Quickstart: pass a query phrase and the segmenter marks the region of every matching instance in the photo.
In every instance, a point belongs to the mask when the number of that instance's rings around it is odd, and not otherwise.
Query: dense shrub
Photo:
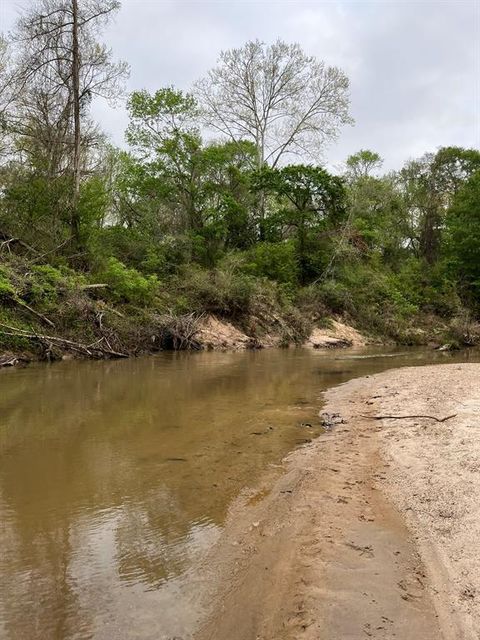
[[[298,281],[298,264],[296,256],[295,247],[293,242],[274,243],[264,242],[258,244],[245,254],[245,271],[255,276],[268,278],[279,283],[295,285]]]
[[[187,305],[191,304],[194,309],[224,315],[236,316],[247,313],[250,308],[253,295],[255,291],[255,282],[252,277],[229,265],[225,265],[209,271],[196,267],[187,268],[178,283],[179,288]]]
[[[10,276],[8,270],[4,268],[0,268],[0,301],[8,299],[15,295],[15,289],[11,281]]]
[[[131,303],[141,305],[146,305],[152,302],[158,290],[158,279],[154,276],[145,277],[135,269],[126,267],[122,262],[112,257],[108,261],[106,266],[101,274],[101,276],[110,287],[111,294],[117,301]]]

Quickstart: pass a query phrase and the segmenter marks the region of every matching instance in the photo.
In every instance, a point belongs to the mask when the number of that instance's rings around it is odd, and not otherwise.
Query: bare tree
[[[11,148],[11,141],[7,126],[7,113],[12,101],[12,82],[11,55],[8,40],[0,33],[0,163],[4,160]]]
[[[16,111],[10,117],[10,125],[28,136],[28,128],[22,126],[26,121],[38,136],[38,126],[31,127],[32,123],[44,120],[50,133],[57,159],[63,157],[57,166],[62,166],[67,158],[72,177],[71,216],[71,231],[73,243],[79,244],[80,238],[80,224],[78,204],[87,141],[92,130],[88,117],[89,107],[94,96],[100,96],[112,101],[120,93],[122,81],[127,72],[127,64],[112,61],[111,52],[106,46],[98,42],[98,35],[121,5],[117,0],[51,0],[38,0],[19,20],[14,40],[19,52],[15,61],[15,68],[13,92],[16,97]]]
[[[275,168],[286,154],[313,155],[327,141],[335,138],[341,126],[352,122],[349,113],[349,80],[342,71],[306,55],[298,44],[289,45],[279,40],[269,47],[258,40],[248,42],[241,48],[228,50],[221,53],[218,65],[196,84],[195,89],[207,125],[234,140],[248,139],[253,141],[257,148],[257,165],[259,169],[266,163]]]

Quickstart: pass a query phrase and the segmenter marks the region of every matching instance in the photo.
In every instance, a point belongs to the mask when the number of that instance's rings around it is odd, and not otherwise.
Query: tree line
[[[190,279],[205,280],[221,272],[229,275],[232,287],[250,286],[253,278],[276,287],[297,304],[307,295],[337,313],[381,315],[387,300],[397,315],[412,316],[419,312],[453,316],[466,307],[477,313],[480,295],[480,151],[447,146],[409,161],[398,171],[384,172],[382,158],[373,150],[361,150],[347,158],[336,176],[324,166],[324,153],[344,126],[351,126],[349,82],[343,71],[305,54],[298,44],[250,42],[241,47],[222,52],[215,66],[187,92],[170,86],[151,92],[140,90],[124,96],[128,65],[115,59],[101,39],[103,30],[121,6],[114,0],[36,0],[22,13],[13,32],[0,40],[0,260],[17,244],[31,249],[30,257],[125,285],[123,296],[134,301],[161,299],[162,292]],[[92,100],[101,98],[114,102],[126,100],[129,117],[125,149],[114,148],[90,115]],[[154,293],[135,297],[134,290]]]

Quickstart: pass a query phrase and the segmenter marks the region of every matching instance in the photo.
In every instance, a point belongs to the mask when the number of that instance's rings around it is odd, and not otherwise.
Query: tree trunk
[[[261,242],[265,241],[265,219],[266,201],[266,197],[264,189],[261,189],[258,194],[257,206],[259,230],[259,239]],[[262,133],[259,140],[257,140],[257,169],[260,173],[264,167],[265,162],[264,159],[264,136]]]
[[[421,254],[429,264],[433,264],[437,261],[440,247],[440,216],[437,206],[434,204],[427,207],[424,212],[420,237],[420,242]]]
[[[77,248],[80,243],[80,225],[79,204],[81,169],[81,130],[80,107],[80,59],[78,35],[78,0],[72,0],[72,89],[73,99],[74,133],[73,172],[73,185],[72,204],[71,225],[72,241]]]

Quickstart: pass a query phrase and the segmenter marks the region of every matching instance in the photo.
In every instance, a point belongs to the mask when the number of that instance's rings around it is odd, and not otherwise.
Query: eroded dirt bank
[[[480,511],[478,507],[480,496],[480,364],[453,364],[401,369],[355,380],[327,392],[327,406],[320,411],[340,415],[342,421],[314,442],[291,455],[280,470],[274,470],[257,497],[240,500],[233,507],[225,531],[209,561],[209,609],[213,612],[196,637],[200,640],[272,640],[305,638],[309,640],[358,640],[362,638],[416,640],[478,640],[480,636]],[[371,419],[375,416],[429,415],[440,418],[457,415],[441,423],[429,418]]]

